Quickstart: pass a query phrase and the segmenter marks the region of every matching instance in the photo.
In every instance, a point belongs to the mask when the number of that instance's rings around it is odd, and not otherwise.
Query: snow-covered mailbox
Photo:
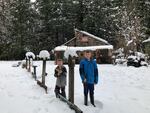
[[[47,94],[47,86],[45,84],[46,68],[46,59],[47,61],[50,57],[50,55],[48,51],[46,50],[42,50],[41,52],[40,50],[39,57],[39,58],[43,60],[42,74],[42,82],[41,82],[38,80],[37,79],[37,84],[44,88]]]
[[[62,45],[60,46],[56,46],[58,47],[54,48],[55,59],[61,58],[65,59],[64,54],[65,51],[69,48],[73,50],[76,50],[77,52],[76,63],[80,63],[79,62],[84,56],[83,50],[89,49],[93,51],[93,57],[96,59],[97,63],[105,64],[106,63],[112,63],[112,56],[113,46],[111,45],[105,40],[99,37],[93,35],[87,32],[83,31],[82,31],[75,29],[75,37],[70,40]]]
[[[35,59],[35,56],[33,52],[27,52],[26,55],[26,70],[27,68],[30,73],[31,71],[31,64],[32,66],[31,60],[32,58],[32,60]]]

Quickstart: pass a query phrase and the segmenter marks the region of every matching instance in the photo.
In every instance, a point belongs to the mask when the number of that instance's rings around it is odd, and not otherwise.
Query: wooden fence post
[[[75,59],[69,55],[68,61],[69,71],[69,92],[68,90],[69,94],[69,101],[72,103],[74,103],[74,69],[75,63]]]
[[[37,78],[36,74],[36,70],[37,66],[35,65],[31,66],[33,67],[33,73],[32,74],[34,79],[36,80]]]
[[[46,70],[46,58],[45,60],[44,58],[43,63],[42,76],[42,84],[46,85],[45,84],[45,80]]]
[[[28,66],[28,61],[27,57],[25,58],[26,62],[26,68],[25,66],[26,70]]]
[[[31,59],[30,56],[28,61],[29,61],[28,73],[29,72],[31,72]]]

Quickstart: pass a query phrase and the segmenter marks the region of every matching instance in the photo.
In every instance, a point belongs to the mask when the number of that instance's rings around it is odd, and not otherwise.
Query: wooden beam
[[[75,110],[76,113],[83,113],[83,111],[79,108],[77,108],[79,107],[69,101],[61,95],[59,93],[58,96],[62,101],[67,103],[71,109]]]

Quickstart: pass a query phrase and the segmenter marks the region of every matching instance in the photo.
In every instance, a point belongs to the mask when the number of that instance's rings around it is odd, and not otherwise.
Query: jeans
[[[94,95],[94,84],[84,83],[84,96],[88,96],[88,92],[91,94],[89,95]]]
[[[60,87],[56,85],[55,87],[55,91],[56,97],[58,97],[58,93],[59,94],[66,98],[65,87],[64,85],[64,87]],[[61,89],[61,93],[60,91]]]

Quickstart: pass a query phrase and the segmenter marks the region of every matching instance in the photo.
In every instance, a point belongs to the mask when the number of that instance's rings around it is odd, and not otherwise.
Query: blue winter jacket
[[[98,82],[98,73],[97,64],[95,60],[89,60],[85,58],[84,59],[80,61],[80,65],[79,70],[82,81],[83,83],[86,78],[86,83],[93,84],[95,83],[96,85]]]

